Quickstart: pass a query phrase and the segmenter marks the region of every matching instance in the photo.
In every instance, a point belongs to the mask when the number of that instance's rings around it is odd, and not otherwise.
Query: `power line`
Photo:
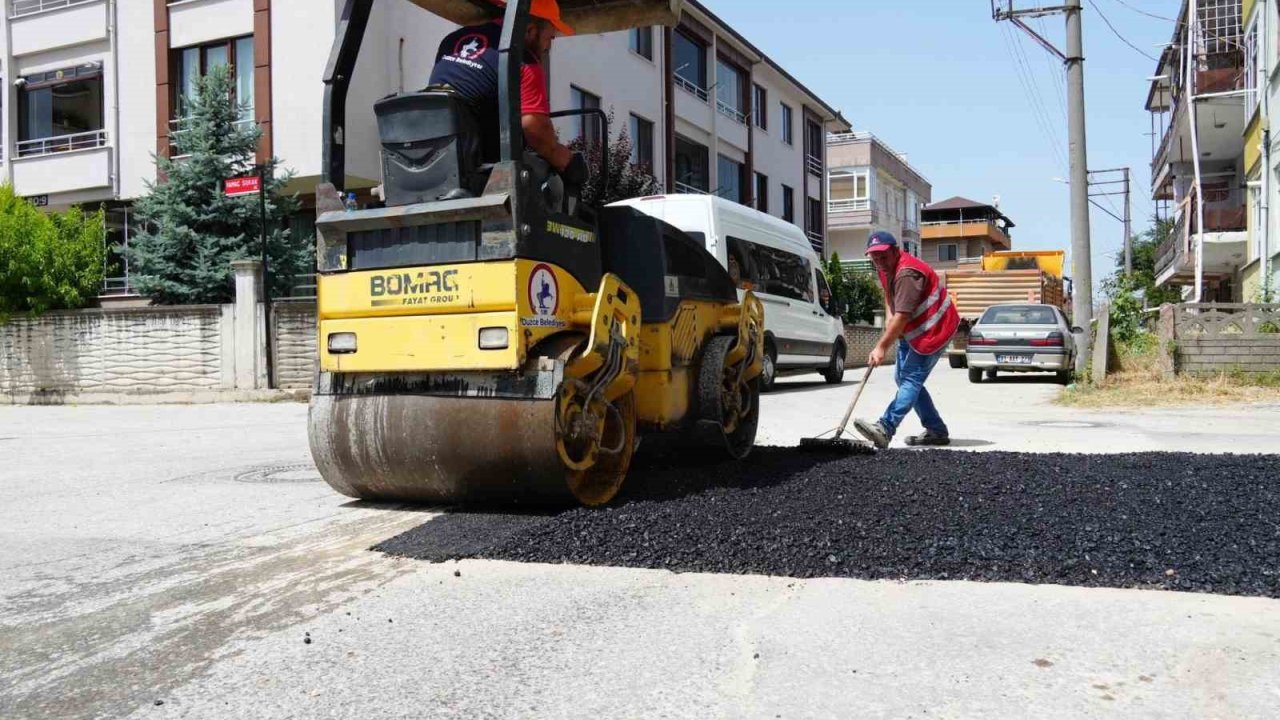
[[[1117,3],[1137,13],[1156,19],[1171,22],[1177,22],[1176,19],[1154,14],[1139,8],[1133,6],[1123,0],[1113,0]]]
[[[1013,31],[1002,25],[1001,28],[1007,49],[1013,62],[1017,78],[1028,100],[1028,105],[1035,121],[1045,142],[1049,145],[1060,168],[1065,168],[1067,164],[1062,154],[1062,150],[1050,122],[1046,119],[1047,113],[1043,108],[1043,103],[1027,78],[1030,71],[1023,59],[1018,53],[1016,41],[1012,36]]]
[[[1154,62],[1159,62],[1159,59],[1143,50],[1123,36],[1116,28],[1093,0],[1088,0],[1090,4],[1115,36],[1132,49],[1147,58]]]

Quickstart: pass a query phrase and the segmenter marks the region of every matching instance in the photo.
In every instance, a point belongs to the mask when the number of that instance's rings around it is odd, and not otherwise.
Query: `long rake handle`
[[[858,389],[854,396],[840,425],[835,434],[834,438],[838,440],[844,433],[850,420],[861,395],[867,384],[875,366],[868,366]]]

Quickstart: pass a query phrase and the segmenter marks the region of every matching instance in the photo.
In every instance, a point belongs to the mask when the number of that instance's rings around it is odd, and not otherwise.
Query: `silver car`
[[[1076,349],[1073,333],[1079,330],[1070,325],[1058,307],[1041,304],[1003,304],[991,306],[971,329],[965,354],[970,383],[982,383],[984,373],[987,379],[995,379],[998,372],[1053,372],[1060,383],[1069,384],[1072,380]]]

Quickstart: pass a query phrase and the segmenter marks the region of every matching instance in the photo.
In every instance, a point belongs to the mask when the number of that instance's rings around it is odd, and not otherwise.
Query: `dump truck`
[[[944,282],[961,317],[960,328],[946,350],[951,368],[964,368],[968,330],[991,305],[1022,302],[1055,305],[1069,314],[1069,297],[1066,292],[1063,275],[1065,260],[1065,251],[1008,251],[991,253],[983,257],[980,269],[954,269],[944,271]]]
[[[642,434],[671,434],[681,443],[741,460],[755,443],[764,352],[763,306],[751,292],[739,297],[735,283],[703,245],[674,227],[628,207],[591,207],[524,144],[520,110],[520,65],[531,0],[512,0],[503,7],[484,0],[411,0],[419,7],[462,26],[502,19],[499,71],[499,156],[487,163],[475,113],[449,90],[400,93],[376,102],[385,207],[357,210],[343,205],[345,101],[374,0],[345,0],[325,79],[323,179],[317,190],[317,275],[319,372],[308,415],[309,445],[322,478],[339,493],[362,499],[448,503],[602,505],[618,494]],[[580,33],[603,33],[678,22],[680,0],[559,0],[564,19]],[[552,115],[593,114],[603,126],[608,118],[600,110],[571,110]],[[606,165],[594,177],[608,178]]]

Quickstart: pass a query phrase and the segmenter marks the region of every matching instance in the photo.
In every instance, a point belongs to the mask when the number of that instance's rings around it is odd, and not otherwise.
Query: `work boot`
[[[941,433],[926,429],[922,434],[905,437],[905,443],[909,446],[946,446],[950,444],[949,434]]]
[[[888,447],[891,439],[890,435],[878,421],[874,422],[870,422],[862,419],[856,419],[854,424],[856,429],[868,440],[874,444],[877,448],[884,449]]]

